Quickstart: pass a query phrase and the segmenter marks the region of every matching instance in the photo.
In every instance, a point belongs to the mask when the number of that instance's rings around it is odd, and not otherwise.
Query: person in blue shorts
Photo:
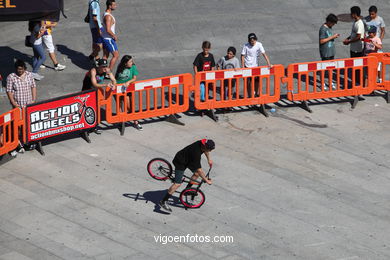
[[[116,34],[115,33],[116,20],[112,13],[117,7],[115,0],[107,0],[106,4],[107,6],[106,12],[104,14],[103,20],[103,24],[104,30],[102,34],[103,42],[103,57],[104,59],[108,59],[110,53],[111,53],[113,57],[110,61],[109,66],[110,70],[114,69],[115,64],[119,58],[119,53],[118,48],[116,43],[118,39]]]
[[[89,56],[89,60],[90,59],[92,64],[94,64],[95,60],[99,59],[99,53],[102,49],[102,39],[101,35],[103,30],[104,30],[101,22],[100,15],[100,9],[99,0],[89,0],[89,24],[92,37],[92,52]]]

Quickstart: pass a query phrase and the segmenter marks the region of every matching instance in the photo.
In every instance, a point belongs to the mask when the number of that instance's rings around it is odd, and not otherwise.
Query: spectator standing
[[[92,52],[89,56],[89,60],[90,59],[92,63],[96,60],[99,59],[99,53],[102,49],[102,43],[103,43],[101,35],[103,30],[103,27],[101,22],[100,13],[100,9],[99,0],[89,0],[89,24],[92,37]]]
[[[363,41],[365,33],[365,27],[363,22],[361,18],[361,11],[360,7],[356,6],[352,6],[350,10],[350,14],[354,22],[352,25],[351,35],[343,41],[344,46],[345,45],[350,45],[350,56],[351,58],[358,57],[363,57],[364,53],[363,54],[364,43]],[[360,85],[360,71],[356,69],[355,74],[355,82],[353,82],[357,85]],[[349,73],[349,77],[352,77],[351,72],[347,72]]]
[[[83,83],[82,91],[91,89],[96,88],[104,88],[109,87],[113,88],[115,86],[116,82],[115,78],[111,71],[108,67],[108,63],[107,60],[103,59],[100,59],[96,60],[96,67],[92,68],[89,72],[87,72],[84,78]],[[104,83],[104,78],[105,80],[106,75],[111,79],[110,83]]]
[[[46,29],[42,37],[43,42],[46,48],[49,53],[49,56],[53,62],[54,68],[57,71],[65,70],[66,66],[59,64],[56,57],[52,34],[52,28],[56,26],[57,22],[46,21],[42,21],[41,27],[42,26],[46,28]]]
[[[367,26],[367,30],[368,30],[373,26],[375,26],[377,30],[376,31],[376,37],[380,38],[381,41],[383,41],[385,34],[385,23],[382,17],[378,15],[377,14],[378,11],[376,5],[375,7],[374,5],[370,7],[368,11],[369,12],[369,16],[365,17],[365,22]]]
[[[107,8],[105,14],[104,12],[103,24],[104,30],[102,34],[103,40],[103,57],[104,59],[108,59],[110,52],[113,56],[109,64],[110,71],[111,69],[112,71],[119,57],[119,53],[118,48],[116,43],[118,39],[115,33],[116,20],[112,13],[117,7],[115,0],[107,0],[106,4]]]
[[[333,34],[332,28],[336,23],[337,25],[338,20],[337,16],[331,13],[326,18],[326,22],[320,27],[319,32],[319,46],[320,54],[322,61],[329,60],[333,60],[335,56],[335,45],[334,40],[340,36],[340,34]],[[328,83],[325,84],[324,89],[327,90],[329,89],[329,75],[328,71],[325,71],[325,78],[328,78]],[[334,80],[335,76],[336,78],[336,72],[331,75],[334,77],[331,83],[332,87],[332,89],[336,89],[336,84]]]
[[[363,49],[364,45],[362,39],[364,39],[364,35],[365,31],[364,24],[361,18],[361,11],[360,7],[356,6],[352,6],[350,10],[351,13],[351,17],[355,20],[352,26],[351,35],[343,41],[344,45],[350,45],[350,56],[351,58],[356,57],[362,57],[363,55]]]
[[[368,35],[364,40],[365,47],[364,48],[364,55],[366,56],[370,53],[376,53],[382,49],[382,43],[381,39],[377,36],[377,27],[375,26],[371,26],[368,31]],[[378,79],[377,83],[381,83],[381,64],[378,64]],[[367,80],[367,76],[365,74],[365,80]]]
[[[365,17],[365,21],[368,32],[371,28],[372,27],[376,27],[376,37],[380,39],[380,40],[382,44],[385,34],[385,23],[382,17],[381,17],[376,13],[378,12],[377,7],[373,5],[372,7],[371,5],[368,11],[369,12],[369,16]],[[382,83],[381,74],[382,63],[378,63],[378,83]],[[377,52],[382,52],[382,48],[377,50]]]
[[[335,47],[334,40],[340,36],[340,34],[333,34],[332,28],[336,23],[337,25],[338,20],[337,16],[331,13],[326,18],[326,22],[320,27],[319,32],[319,45],[320,55],[322,60],[333,60],[335,56]]]
[[[137,77],[138,73],[139,74],[136,66],[131,55],[124,55],[121,60],[118,66],[117,71],[115,76],[117,81],[117,84],[123,84],[127,87],[128,86],[132,83],[136,81]],[[128,112],[131,112],[131,93],[127,93],[129,94],[126,96],[127,102],[127,106],[126,108]],[[143,130],[142,126],[137,120],[135,121],[134,122],[134,127],[139,130]]]
[[[257,41],[257,37],[255,33],[250,33],[248,36],[248,41],[243,47],[241,54],[241,63],[243,67],[248,68],[259,67],[259,62],[260,52],[266,60],[268,67],[273,67],[261,43]],[[247,78],[247,83],[248,97],[252,97],[253,91],[251,87],[252,83],[252,78]],[[258,96],[259,94],[259,78],[255,77],[254,87],[255,89],[255,95]]]
[[[7,86],[6,91],[11,104],[14,108],[18,107],[23,108],[32,103],[36,102],[36,86],[35,82],[33,78],[33,74],[27,71],[26,70],[26,64],[22,60],[17,60],[14,65],[15,72],[10,74],[7,78]]]
[[[371,26],[368,31],[368,35],[365,39],[364,42],[365,44],[364,53],[366,57],[369,53],[375,53],[382,49],[382,43],[381,39],[377,36],[377,27],[373,26]]]
[[[217,69],[235,69],[240,68],[240,64],[239,61],[236,57],[236,48],[231,46],[227,49],[227,53],[226,56],[221,57],[218,62],[217,65]],[[225,80],[224,81],[224,100],[228,99],[229,91],[229,80],[227,79]],[[232,79],[231,82],[231,89],[233,94],[232,95],[234,99],[234,95],[235,91],[234,91],[236,83],[236,79]]]
[[[32,75],[35,80],[40,80],[44,78],[44,76],[38,74],[40,67],[44,62],[46,58],[45,53],[42,42],[42,37],[46,29],[45,26],[41,26],[41,22],[39,21],[30,21],[28,26],[31,33],[30,42],[32,45],[34,55],[33,58],[33,68]]]
[[[193,67],[195,75],[197,72],[206,71],[210,71],[215,70],[215,60],[213,54],[210,53],[211,45],[212,44],[208,41],[204,41],[202,44],[202,49],[203,51],[197,55],[193,63]],[[205,82],[200,82],[201,101],[205,101],[206,92],[205,87]]]

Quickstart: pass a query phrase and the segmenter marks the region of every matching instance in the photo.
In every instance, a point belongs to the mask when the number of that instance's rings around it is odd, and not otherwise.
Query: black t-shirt
[[[192,171],[194,171],[200,168],[201,168],[201,154],[202,156],[203,152],[201,149],[201,141],[197,141],[187,146],[178,152],[175,156],[173,160],[173,164],[175,165],[175,169],[184,171],[187,167],[188,168]]]
[[[91,71],[87,72],[84,78],[83,82],[82,91],[89,90],[94,88],[92,83],[91,76]],[[97,83],[102,83],[106,75],[106,74],[104,71],[102,74],[98,74],[97,70],[96,72],[96,79]]]
[[[215,68],[215,62],[213,54],[209,53],[208,57],[206,57],[203,55],[203,51],[196,56],[196,57],[193,63],[193,65],[197,67],[198,72],[203,71],[210,71],[214,66]]]

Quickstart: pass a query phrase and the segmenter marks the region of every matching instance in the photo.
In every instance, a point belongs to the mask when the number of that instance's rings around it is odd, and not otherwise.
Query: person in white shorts
[[[55,71],[59,71],[63,70],[67,67],[64,65],[62,65],[58,63],[55,52],[55,48],[53,43],[52,32],[52,27],[55,27],[57,24],[57,22],[46,21],[42,21],[42,26],[46,26],[46,31],[45,31],[43,36],[42,37],[43,43],[45,46],[53,63]],[[41,68],[42,68],[46,67],[42,63]]]

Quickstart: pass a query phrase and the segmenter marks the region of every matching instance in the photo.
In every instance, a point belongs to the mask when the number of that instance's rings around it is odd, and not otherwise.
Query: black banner
[[[57,21],[59,20],[60,12],[63,11],[63,0],[0,0],[0,21],[19,21],[38,20],[36,21],[44,20]]]

